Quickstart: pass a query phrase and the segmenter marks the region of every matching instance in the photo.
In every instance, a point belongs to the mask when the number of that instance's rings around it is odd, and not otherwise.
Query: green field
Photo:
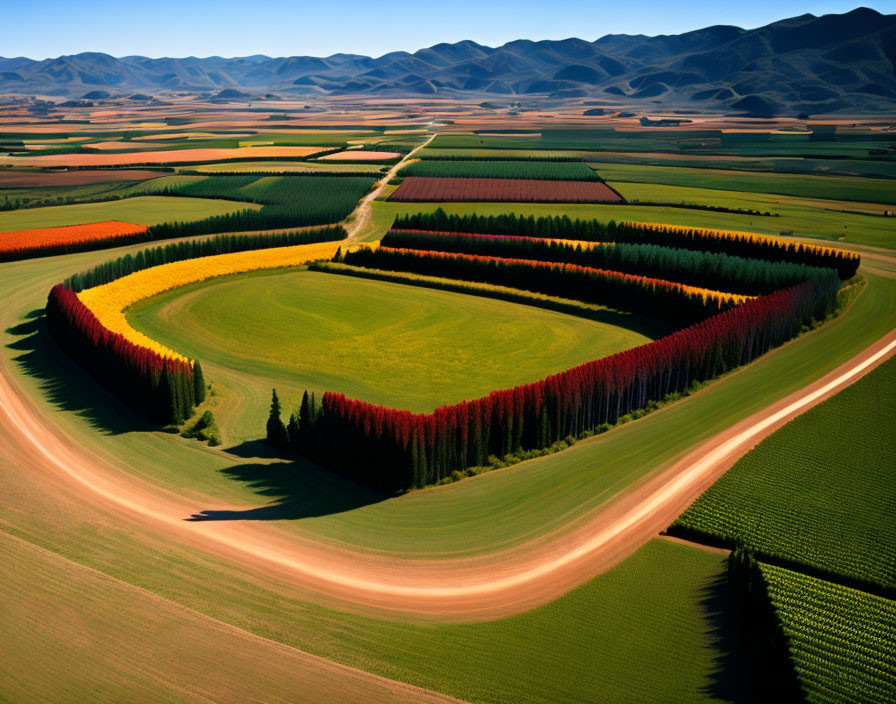
[[[597,180],[598,176],[584,162],[520,161],[447,161],[425,160],[410,164],[399,171],[399,176],[473,178],[539,179],[546,180]]]
[[[253,453],[245,459],[159,432],[132,432],[143,424],[104,393],[38,334],[7,334],[18,379],[53,412],[53,422],[71,436],[120,458],[122,470],[139,474],[181,494],[196,497],[197,509],[223,502],[245,507],[248,516],[259,506],[284,519],[282,529],[315,535],[316,539],[405,555],[440,557],[480,554],[517,545],[549,532],[570,529],[588,512],[595,510],[636,481],[650,475],[696,443],[831,370],[896,325],[896,281],[871,275],[866,289],[847,312],[838,319],[715,383],[691,398],[641,420],[580,443],[563,452],[447,486],[373,503],[371,493],[302,464],[285,464],[275,473]],[[95,253],[6,264],[0,296],[3,330],[20,324],[24,314],[42,306],[50,285],[96,260]],[[268,402],[270,388],[254,393],[241,374],[208,373],[215,383],[234,390],[220,401],[241,396],[259,405]]]
[[[174,221],[191,221],[236,212],[247,209],[260,209],[261,205],[204,198],[150,196],[142,196],[115,201],[57,206],[4,212],[0,212],[0,232],[31,228],[61,226],[111,220],[119,220],[138,224],[151,225]]]
[[[297,403],[303,389],[340,392],[360,400],[427,413],[439,406],[485,395],[490,391],[530,382],[602,356],[648,342],[652,337],[610,324],[488,298],[313,272],[242,275],[177,290],[138,303],[129,312],[129,319],[136,328],[176,350],[209,363],[205,374],[215,379],[218,367],[240,374],[243,384],[251,385],[253,398],[263,397],[275,385],[291,404]],[[238,441],[258,438],[269,406],[266,399],[257,404],[237,403],[238,414],[217,414],[225,436]]]
[[[896,360],[891,360],[817,407],[796,418],[745,456],[707,491],[675,522],[674,527],[700,536],[743,543],[753,551],[890,588],[896,587],[896,523],[890,519],[896,511],[896,449],[892,441],[892,425],[896,410]]]
[[[768,583],[770,596],[785,633],[788,637],[795,670],[809,704],[843,704],[860,701],[864,704],[885,704],[892,702],[896,684],[896,602],[891,600],[773,566],[763,565],[761,569]]]
[[[876,179],[795,174],[767,173],[756,174],[712,168],[692,168],[649,166],[591,162],[591,166],[607,181],[657,184],[705,189],[713,189],[786,195],[817,199],[853,201],[868,203],[896,204],[896,182],[888,179]]]
[[[649,338],[623,327],[489,298],[300,270],[234,276],[179,289],[138,304],[128,313],[136,326],[183,353],[200,358],[215,392],[209,401],[226,436],[221,449],[161,432],[126,410],[48,341],[39,313],[50,285],[99,261],[96,252],[3,264],[0,268],[0,372],[22,388],[59,433],[114,463],[116,470],[176,493],[199,513],[288,537],[385,556],[439,560],[483,556],[564,534],[701,442],[837,367],[896,326],[896,280],[866,271],[866,288],[840,317],[718,380],[681,402],[545,457],[451,484],[387,498],[301,460],[277,461],[260,441],[272,385],[291,411],[302,389],[334,390],[371,401],[420,410],[534,379]],[[321,605],[318,596],[131,520],[131,515],[76,497],[53,470],[36,467],[1,437],[0,587],[10,598],[9,618],[0,620],[0,643],[17,646],[0,664],[0,702],[36,692],[50,699],[120,700],[127,695],[166,701],[187,688],[194,699],[276,700],[295,698],[297,680],[308,699],[325,689],[291,652],[211,622],[207,617],[360,669],[484,704],[744,701],[749,678],[735,643],[723,554],[655,539],[610,571],[543,606],[509,617],[477,622],[442,622],[344,605]],[[787,556],[824,556],[819,566],[872,579],[894,574],[892,449],[887,421],[894,415],[894,361],[770,437],[701,498],[743,473],[737,518]],[[886,701],[894,686],[892,602],[764,565],[810,702],[840,702],[860,691],[869,702]],[[533,206],[518,204],[451,204],[447,212],[562,214],[751,230],[896,247],[896,220],[842,212],[866,206],[844,201],[831,180],[825,198],[765,194],[757,177],[724,171],[732,191],[711,181],[614,183],[639,199],[771,210],[780,218],[651,206]],[[786,139],[756,143],[729,138],[719,149],[745,154],[787,148],[860,156],[871,141],[820,143]],[[271,203],[296,200],[289,177],[220,181]],[[554,130],[544,143],[630,146],[626,134]],[[430,209],[430,205],[376,203],[367,238],[384,232],[395,213]],[[139,201],[248,207],[215,199],[143,197],[109,203],[43,209],[131,206]],[[176,176],[157,180],[211,195],[209,179]],[[677,149],[673,133],[649,132],[641,147]],[[102,254],[101,261],[141,248],[133,245]],[[202,678],[228,664],[213,682]],[[166,212],[156,222],[183,219]]]

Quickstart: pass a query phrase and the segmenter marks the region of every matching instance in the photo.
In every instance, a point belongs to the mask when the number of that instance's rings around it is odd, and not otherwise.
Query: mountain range
[[[719,24],[683,34],[654,36],[611,34],[592,41],[574,38],[555,41],[516,40],[494,49],[471,41],[440,44],[411,53],[399,51],[376,58],[351,54],[336,54],[326,57],[297,56],[274,58],[262,55],[234,58],[150,58],[139,56],[114,57],[101,53],[83,53],[50,59],[0,58],[0,93],[94,98],[184,92],[232,98],[276,94],[285,97],[327,95],[483,96],[493,100],[595,98],[595,104],[658,104],[768,115],[802,112],[814,114],[843,110],[896,111],[896,16],[861,8],[839,15],[803,15],[749,30]]]

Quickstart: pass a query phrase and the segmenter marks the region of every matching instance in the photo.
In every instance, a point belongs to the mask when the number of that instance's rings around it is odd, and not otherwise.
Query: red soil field
[[[515,179],[407,177],[395,192],[389,197],[389,201],[402,202],[552,202],[563,203],[621,203],[624,199],[603,183],[595,181],[560,181]]]
[[[40,187],[73,186],[87,185],[97,183],[119,181],[142,181],[166,175],[165,171],[137,170],[90,170],[46,172],[0,169],[0,186],[13,188],[22,187]]]
[[[248,158],[266,158],[287,157],[302,158],[322,151],[322,147],[288,146],[260,146],[235,149],[220,148],[147,151],[132,153],[107,153],[48,155],[29,157],[0,157],[0,164],[4,163],[19,166],[59,166],[84,167],[147,164],[191,163]]]
[[[61,245],[67,245],[96,240],[103,240],[142,233],[147,230],[147,226],[111,220],[87,224],[45,228],[37,228],[0,233],[0,252],[35,249]]]

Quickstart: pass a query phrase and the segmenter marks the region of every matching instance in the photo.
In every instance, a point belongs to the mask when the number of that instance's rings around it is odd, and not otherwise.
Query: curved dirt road
[[[30,468],[66,482],[71,492],[109,508],[125,518],[253,568],[270,577],[308,589],[328,601],[335,600],[380,609],[469,619],[493,617],[547,602],[620,561],[660,531],[742,455],[783,424],[856,380],[896,352],[896,330],[824,377],[708,440],[648,481],[612,502],[571,532],[536,545],[465,560],[427,561],[392,559],[339,549],[244,522],[184,521],[198,509],[185,498],[128,475],[56,431],[28,398],[16,391],[6,378],[0,378],[0,432],[27,456]]]

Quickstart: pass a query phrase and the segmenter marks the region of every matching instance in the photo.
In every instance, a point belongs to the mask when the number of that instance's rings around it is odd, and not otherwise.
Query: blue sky
[[[713,24],[731,24],[749,28],[808,12],[818,15],[852,10],[858,1],[818,0],[751,0],[728,3],[717,0],[637,0],[626,2],[598,0],[443,0],[439,2],[404,0],[377,2],[357,0],[318,0],[312,3],[281,0],[153,0],[149,2],[113,0],[0,0],[0,14],[4,28],[0,35],[0,57],[26,56],[39,59],[87,51],[101,51],[117,56],[136,54],[151,56],[241,56],[259,53],[273,56],[304,55],[324,56],[339,52],[379,55],[396,50],[412,51],[435,44],[470,39],[493,47],[514,39],[560,39],[574,36],[592,40],[609,33],[675,34]],[[896,0],[884,0],[867,4],[880,12],[896,13]]]

